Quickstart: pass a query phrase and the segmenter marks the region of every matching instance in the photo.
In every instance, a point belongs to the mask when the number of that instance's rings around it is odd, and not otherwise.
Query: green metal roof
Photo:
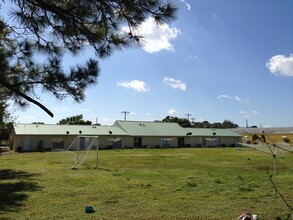
[[[189,136],[196,136],[209,137],[213,136],[218,137],[241,137],[243,136],[239,134],[231,131],[227,129],[221,129],[203,128],[185,128],[187,132],[189,132],[193,133]]]
[[[64,125],[44,124],[15,124],[14,127],[15,134],[20,135],[67,135],[67,132],[69,132],[68,135],[79,135],[81,130],[81,135],[90,135],[94,136],[103,135],[110,135],[108,134],[119,136],[128,135],[123,130],[118,127],[114,126],[107,126],[85,125]]]
[[[191,133],[190,137],[191,136],[212,137],[210,136],[225,137],[240,137],[242,135],[227,129],[194,128],[184,128],[180,126],[177,123],[161,122],[133,121],[117,121],[111,126],[83,125],[67,125],[45,124],[14,124],[14,130],[16,135],[67,135],[67,131],[69,135],[79,135],[81,130],[81,135],[102,136],[110,135],[115,136],[143,136],[176,137],[180,137],[189,136],[186,134]]]
[[[133,136],[150,136],[171,137],[175,137],[186,136],[186,130],[181,127],[176,123],[160,122],[156,122],[136,121],[116,121],[113,126],[117,126],[123,129],[128,135]]]

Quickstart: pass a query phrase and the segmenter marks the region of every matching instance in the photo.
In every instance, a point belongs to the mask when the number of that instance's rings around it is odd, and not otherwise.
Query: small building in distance
[[[293,143],[293,127],[280,127],[260,128],[244,128],[238,127],[240,128],[230,129],[231,131],[242,135],[242,142],[244,143],[251,144],[259,142],[258,137],[264,135],[265,138],[267,143],[276,144],[282,143],[284,144],[288,144]]]

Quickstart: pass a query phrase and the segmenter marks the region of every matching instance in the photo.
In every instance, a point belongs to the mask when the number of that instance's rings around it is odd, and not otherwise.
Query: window
[[[62,138],[53,138],[52,141],[53,145],[52,148],[55,149],[64,149],[64,139]]]

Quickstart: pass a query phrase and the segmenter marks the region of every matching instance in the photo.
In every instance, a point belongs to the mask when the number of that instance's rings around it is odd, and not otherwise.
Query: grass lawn
[[[222,219],[237,219],[243,210],[249,209],[253,213],[258,213],[261,220],[280,219],[285,219],[290,210],[279,196],[274,194],[274,188],[267,173],[267,169],[273,175],[273,159],[269,156],[250,149],[220,148],[207,148],[203,149],[189,148],[187,149],[145,149],[123,150],[107,150],[99,151],[99,170],[95,169],[96,165],[95,158],[96,152],[91,152],[86,161],[76,170],[70,169],[73,164],[63,159],[71,156],[60,152],[34,153],[5,153],[0,156],[0,219],[161,219]],[[293,207],[293,154],[286,154],[277,157],[277,187],[289,204]],[[96,207],[96,212],[91,214],[85,213],[85,206],[92,206]]]

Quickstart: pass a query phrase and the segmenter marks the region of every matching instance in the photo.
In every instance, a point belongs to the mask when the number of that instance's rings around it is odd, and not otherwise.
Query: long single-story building
[[[99,136],[99,149],[116,148],[153,148],[176,147],[209,147],[232,146],[241,141],[242,135],[236,133],[225,129],[183,128],[176,123],[162,122],[134,121],[116,121],[112,126],[90,125],[68,125],[46,124],[14,124],[10,137],[10,145],[12,150],[19,151],[37,151],[63,149],[67,149],[77,136],[83,136],[80,140],[84,143],[87,136]]]

